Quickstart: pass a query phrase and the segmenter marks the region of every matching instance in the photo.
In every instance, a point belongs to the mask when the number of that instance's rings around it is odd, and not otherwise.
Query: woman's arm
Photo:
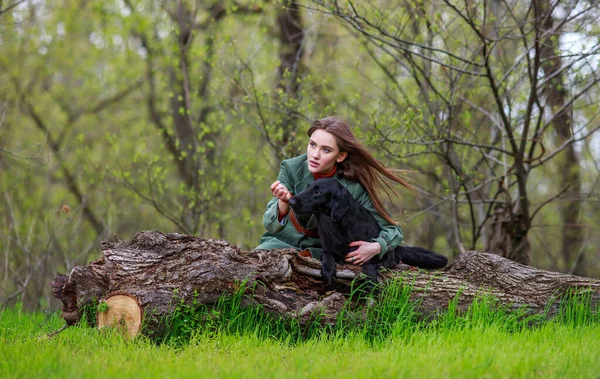
[[[288,213],[290,209],[289,203],[288,203],[292,196],[291,192],[287,188],[286,186],[282,184],[279,180],[275,181],[270,187],[274,197],[278,199],[279,219],[280,219]]]
[[[277,181],[272,184],[270,188],[273,194],[273,198],[268,203],[263,218],[263,223],[266,229],[271,232],[279,232],[284,228],[287,222],[287,217],[283,217],[289,212],[289,206],[287,202],[292,195],[288,188],[293,188],[286,162],[285,161],[281,163],[280,170]]]

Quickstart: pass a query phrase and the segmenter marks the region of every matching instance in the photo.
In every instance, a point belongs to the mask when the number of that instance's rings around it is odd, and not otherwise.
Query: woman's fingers
[[[276,187],[280,184],[280,181],[275,181],[275,182],[271,184],[270,188],[272,192],[274,192]]]
[[[360,246],[365,242],[363,241],[354,241],[347,245],[351,247],[355,247],[359,246],[359,249],[357,249],[347,255],[345,261],[349,263],[360,265],[365,262],[364,261],[361,256],[360,252]]]
[[[362,262],[361,257],[360,255],[355,252],[349,254],[345,257],[345,261],[348,263],[355,264],[362,264],[359,262]]]
[[[346,256],[345,261],[348,263],[362,266],[366,261],[361,255],[357,254],[358,255],[350,256],[351,255]]]
[[[285,187],[278,187],[277,190],[277,197],[282,199],[286,196],[288,192],[286,188],[285,190]]]
[[[380,246],[378,242],[354,241],[349,244],[349,246],[354,247],[358,247],[357,249],[347,255],[345,259],[346,262],[363,266],[362,265],[378,254],[380,250]]]
[[[290,192],[286,189],[286,191],[285,189],[281,195],[280,199],[285,202],[287,203],[292,196]]]
[[[281,199],[285,201],[289,200],[292,196],[288,189],[278,181],[275,181],[271,186],[271,190],[273,194],[273,196],[279,199]]]

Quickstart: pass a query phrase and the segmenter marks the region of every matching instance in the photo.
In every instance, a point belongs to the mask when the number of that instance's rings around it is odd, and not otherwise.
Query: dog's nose
[[[288,202],[290,206],[294,206],[296,204],[296,200],[292,197]]]

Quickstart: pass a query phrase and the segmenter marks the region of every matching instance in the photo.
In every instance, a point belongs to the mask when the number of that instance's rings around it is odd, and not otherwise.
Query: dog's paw
[[[336,275],[336,265],[334,256],[331,252],[324,251],[321,257],[322,264],[321,269],[321,273],[327,285],[327,287],[331,287],[333,285],[334,279]]]
[[[326,283],[327,287],[331,287],[333,284],[336,273],[335,267],[334,266],[333,270],[329,269],[327,269],[324,265],[321,270],[321,274]]]
[[[328,277],[324,280],[326,280],[326,288],[332,288],[333,286],[334,281],[333,277]]]

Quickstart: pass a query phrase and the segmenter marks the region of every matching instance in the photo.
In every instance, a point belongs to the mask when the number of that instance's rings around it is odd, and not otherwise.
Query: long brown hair
[[[333,117],[324,117],[326,118],[314,121],[306,134],[310,137],[316,129],[320,129],[330,133],[334,136],[339,149],[343,152],[349,153],[343,162],[337,164],[337,170],[348,180],[358,181],[367,191],[372,201],[377,212],[389,222],[396,225],[396,223],[384,208],[378,193],[378,189],[384,190],[389,197],[388,189],[394,193],[397,198],[397,193],[382,179],[385,177],[407,188],[412,190],[412,186],[407,181],[396,174],[394,172],[372,156],[364,146],[355,138],[348,125],[343,121]]]

